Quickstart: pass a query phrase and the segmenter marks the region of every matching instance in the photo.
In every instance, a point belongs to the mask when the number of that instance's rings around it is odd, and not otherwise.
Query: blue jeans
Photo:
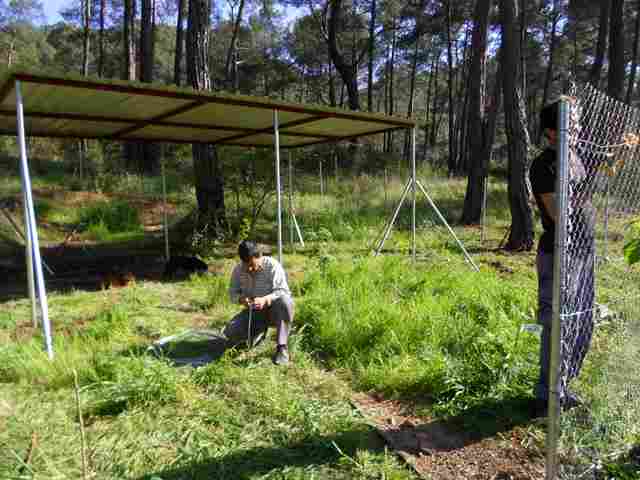
[[[567,280],[568,288],[564,289],[562,310],[563,316],[561,327],[561,360],[559,381],[557,388],[560,400],[567,396],[569,382],[578,376],[591,341],[593,330],[594,274],[594,254],[571,258],[567,263]],[[537,258],[538,288],[538,322],[542,327],[539,361],[540,367],[539,379],[534,389],[534,395],[539,399],[547,401],[549,390],[551,341],[553,286],[553,274],[554,254],[538,251]]]

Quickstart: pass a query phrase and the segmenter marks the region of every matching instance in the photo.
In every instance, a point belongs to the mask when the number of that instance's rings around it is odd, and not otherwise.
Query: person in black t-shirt
[[[561,360],[558,390],[562,408],[571,408],[581,403],[577,396],[568,389],[568,382],[578,376],[583,361],[590,344],[593,328],[594,274],[594,212],[590,202],[592,183],[575,151],[569,150],[569,181],[568,224],[566,242],[565,284],[568,288],[564,289],[561,308],[562,317],[561,334]],[[555,228],[557,217],[555,193],[557,171],[556,160],[557,126],[559,106],[557,102],[544,108],[540,114],[541,125],[550,146],[533,161],[530,170],[530,178],[533,192],[541,217],[543,232],[539,242],[537,257],[538,291],[538,322],[542,327],[540,354],[540,372],[538,381],[534,389],[533,415],[546,415],[549,386],[549,370],[552,312]]]

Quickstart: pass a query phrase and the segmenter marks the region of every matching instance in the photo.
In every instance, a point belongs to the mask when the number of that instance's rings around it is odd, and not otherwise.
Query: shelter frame
[[[0,78],[0,134],[14,134],[18,136],[25,216],[26,271],[34,325],[37,319],[36,299],[40,308],[46,348],[49,358],[53,358],[53,347],[47,301],[26,150],[26,135],[56,138],[79,138],[130,141],[225,145],[274,148],[277,203],[277,225],[278,259],[283,264],[282,195],[280,164],[280,150],[335,142],[402,129],[412,128],[412,176],[404,190],[401,201],[386,229],[379,250],[388,237],[400,207],[411,187],[412,193],[412,257],[416,256],[416,191],[420,189],[472,264],[470,257],[415,175],[415,148],[416,122],[410,119],[321,107],[300,105],[252,97],[201,92],[186,88],[161,87],[133,82],[96,80],[83,77],[56,77],[29,72],[11,71]],[[161,156],[164,251],[165,260],[170,260],[164,151]],[[295,214],[290,190],[289,195],[289,212],[300,241],[304,245]],[[10,117],[15,91],[15,124]],[[292,189],[291,166],[289,162],[289,184]],[[271,111],[270,122],[265,114]]]

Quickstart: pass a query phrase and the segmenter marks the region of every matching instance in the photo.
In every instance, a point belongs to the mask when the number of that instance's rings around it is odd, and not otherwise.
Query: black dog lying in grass
[[[204,262],[196,257],[184,256],[172,256],[169,261],[165,263],[165,269],[163,275],[165,279],[176,278],[185,278],[194,273],[205,274],[208,270],[208,265]]]

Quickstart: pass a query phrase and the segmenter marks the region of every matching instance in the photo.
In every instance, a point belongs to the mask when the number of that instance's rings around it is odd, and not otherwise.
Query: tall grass
[[[535,375],[536,359],[536,343],[520,330],[521,324],[533,322],[533,290],[502,282],[489,272],[472,275],[463,266],[444,269],[438,264],[418,269],[398,258],[359,259],[354,265],[328,260],[304,282],[305,298],[298,317],[306,326],[305,345],[316,352],[332,366],[353,369],[360,388],[372,388],[400,395],[423,396],[435,402],[445,411],[452,413],[487,398],[500,398],[529,392]]]

